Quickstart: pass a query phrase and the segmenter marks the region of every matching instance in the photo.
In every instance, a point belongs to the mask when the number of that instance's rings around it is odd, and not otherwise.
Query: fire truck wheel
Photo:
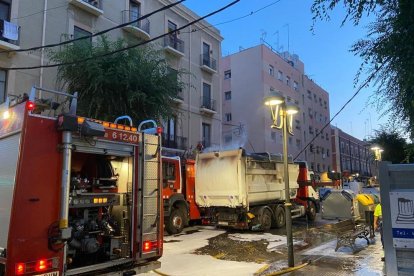
[[[308,206],[307,210],[306,215],[309,221],[314,221],[316,218],[316,206],[314,202],[312,201],[308,201]]]
[[[276,228],[280,228],[284,226],[285,226],[286,222],[285,212],[284,208],[280,205],[276,208],[275,215],[275,224]]]
[[[184,226],[185,219],[184,218],[184,214],[182,210],[180,209],[173,209],[171,212],[170,216],[168,217],[167,218],[165,227],[167,232],[170,234],[177,234],[181,232],[183,230]]]
[[[261,227],[263,231],[268,231],[271,229],[272,223],[272,216],[271,212],[267,209],[263,209],[260,215],[260,221]]]

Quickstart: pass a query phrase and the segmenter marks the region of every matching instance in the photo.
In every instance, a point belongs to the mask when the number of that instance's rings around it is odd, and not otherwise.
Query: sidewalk
[[[336,245],[336,241],[331,241],[301,253],[300,256],[304,261],[308,260],[312,261],[309,265],[301,269],[286,275],[296,276],[305,275],[317,275],[324,276],[337,275],[339,276],[344,275],[377,276],[385,275],[385,263],[381,259],[384,255],[381,243],[373,241],[368,247],[364,239],[356,239],[357,250],[353,255],[351,249],[343,247],[336,252],[334,250]],[[377,241],[379,238],[377,234]]]

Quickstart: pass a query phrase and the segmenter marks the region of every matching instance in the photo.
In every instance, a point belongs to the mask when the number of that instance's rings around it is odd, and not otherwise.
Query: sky
[[[340,6],[330,13],[331,21],[317,21],[313,33],[311,32],[312,18],[310,9],[313,0],[242,0],[226,10],[207,19],[210,24],[216,25],[224,39],[222,43],[222,54],[226,55],[238,52],[242,48],[248,48],[260,44],[262,39],[280,51],[288,51],[298,55],[305,65],[305,73],[319,85],[329,93],[331,118],[350,99],[357,89],[354,85],[354,78],[363,60],[349,51],[353,43],[360,39],[365,37],[367,24],[372,19],[364,18],[359,26],[354,26],[350,21],[341,27],[342,21],[345,15],[345,9]],[[331,124],[359,139],[369,139],[381,126],[387,123],[388,117],[380,115],[376,108],[367,104],[374,90],[370,87],[362,90],[358,95],[336,118]],[[207,1],[195,0],[187,0],[183,3],[201,17],[232,2],[231,0],[211,0]],[[249,15],[245,18],[224,24],[221,23],[244,16]],[[266,8],[252,14],[248,15],[264,7]]]

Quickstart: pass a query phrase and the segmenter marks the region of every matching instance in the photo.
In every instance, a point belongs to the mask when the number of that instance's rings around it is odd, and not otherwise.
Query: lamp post
[[[374,153],[375,166],[376,168],[375,182],[379,181],[378,180],[379,173],[378,168],[378,162],[382,160],[382,153],[384,150],[380,147],[377,145],[373,145],[371,148],[371,149]]]
[[[288,263],[289,267],[294,267],[293,239],[292,230],[292,224],[291,209],[289,181],[288,158],[288,146],[287,148],[288,133],[293,135],[293,115],[299,112],[298,107],[285,103],[285,98],[276,92],[272,91],[271,90],[270,95],[264,98],[264,104],[270,107],[273,123],[271,127],[278,129],[282,129],[283,135],[283,151],[284,171],[285,193],[285,205],[286,227],[287,237],[288,259]]]

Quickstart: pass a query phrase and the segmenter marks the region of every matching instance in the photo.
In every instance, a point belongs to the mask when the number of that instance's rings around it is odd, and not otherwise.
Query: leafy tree
[[[329,13],[342,2],[348,12],[342,23],[350,21],[357,26],[364,15],[373,15],[375,19],[368,27],[367,37],[358,41],[352,46],[351,51],[363,58],[363,63],[358,71],[356,79],[360,80],[361,73],[365,71],[368,73],[366,82],[376,85],[376,96],[374,100],[378,107],[384,108],[389,102],[392,106],[387,110],[382,110],[384,114],[388,112],[405,127],[414,138],[414,16],[414,0],[315,0],[311,9],[313,15],[314,23],[320,19],[329,19]]]
[[[131,116],[135,123],[145,119],[157,119],[170,117],[175,113],[171,105],[171,98],[175,97],[184,84],[179,80],[182,72],[170,69],[162,54],[151,47],[137,47],[100,58],[95,58],[79,64],[58,66],[58,83],[70,91],[79,91],[78,114],[89,117],[112,121],[116,116],[127,115]],[[59,63],[67,63],[108,53],[124,48],[128,43],[124,40],[111,41],[105,37],[101,37],[95,44],[88,41],[82,41],[67,45],[59,51],[51,52],[49,56],[52,61]]]
[[[371,144],[380,146],[384,150],[382,153],[382,160],[387,161],[394,163],[405,163],[409,161],[410,155],[408,154],[409,148],[405,139],[401,135],[398,131],[394,130],[389,130],[382,128],[381,130],[377,131],[374,138],[370,142]]]

